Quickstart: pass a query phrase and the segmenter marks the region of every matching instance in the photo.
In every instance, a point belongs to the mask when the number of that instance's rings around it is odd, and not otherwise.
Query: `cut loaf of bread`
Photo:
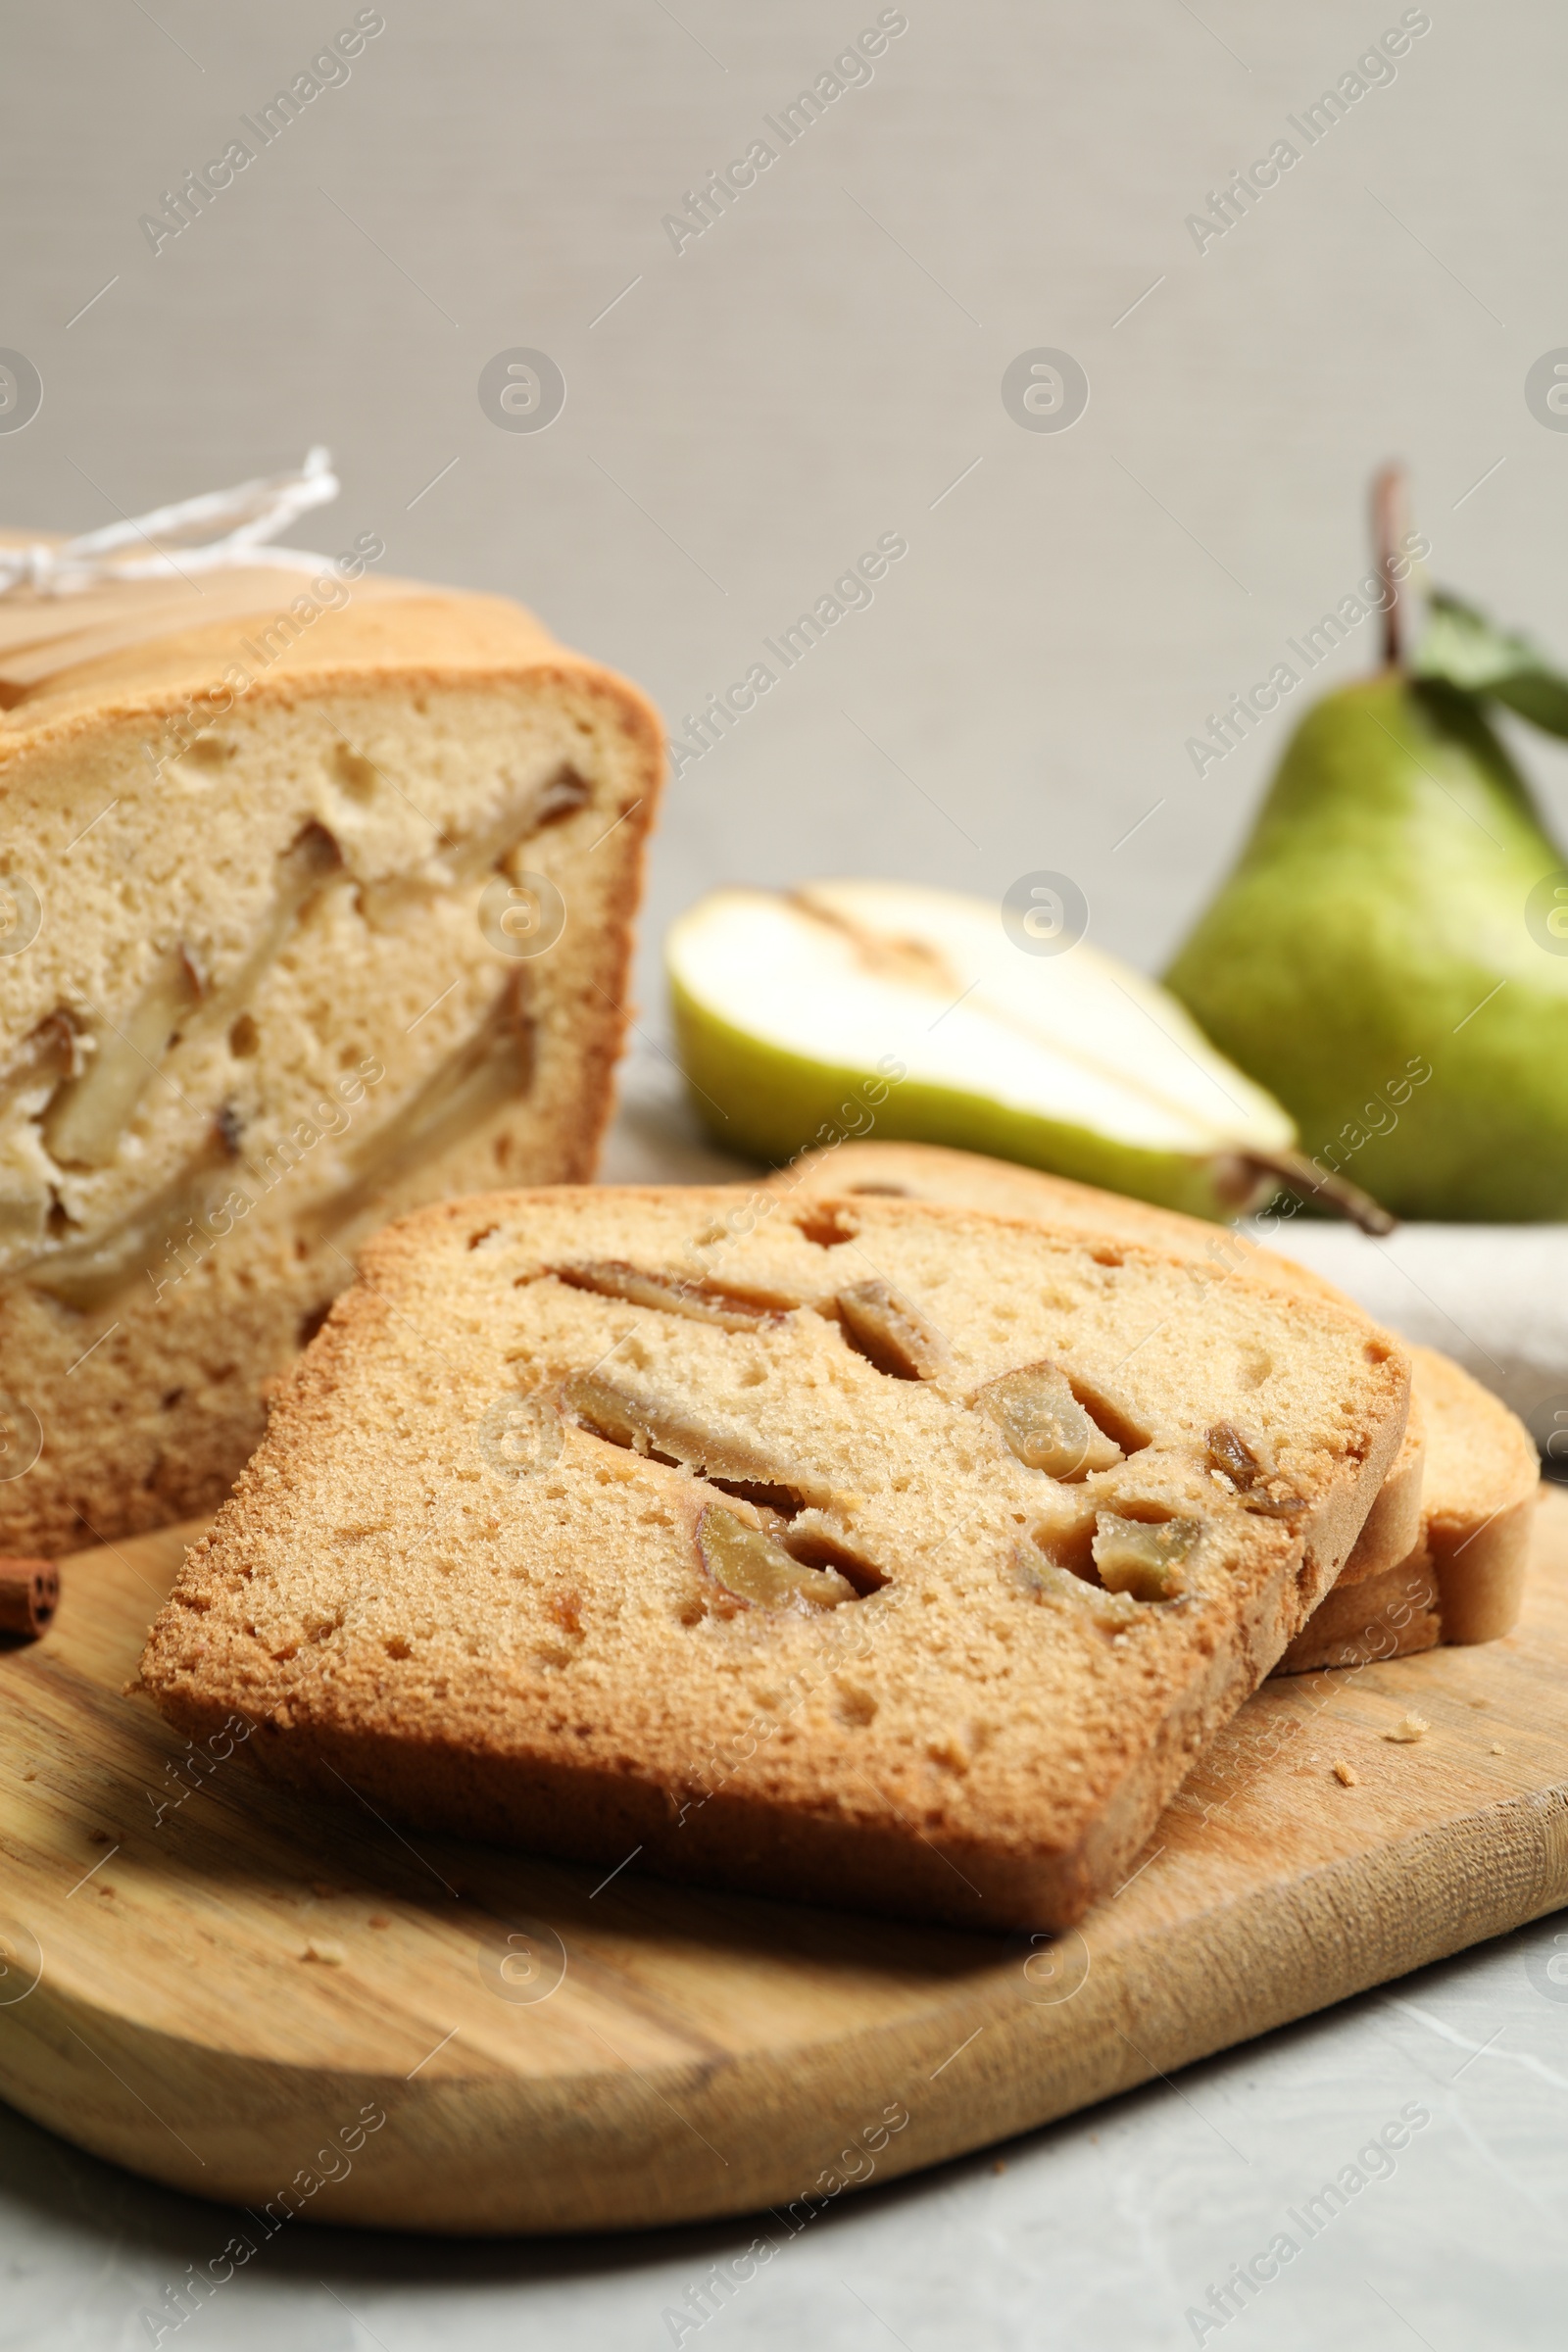
[[[1408,1346],[1412,1369],[1411,1415],[1404,1443],[1333,1594],[1290,1647],[1278,1671],[1297,1672],[1423,1649],[1441,1641],[1467,1643],[1497,1639],[1510,1631],[1518,1616],[1540,1473],[1535,1446],[1519,1419],[1448,1358],[1429,1348]],[[1332,1301],[1352,1314],[1363,1310],[1317,1274],[1243,1237],[1188,1216],[1035,1170],[941,1147],[853,1141],[804,1157],[770,1182],[784,1198],[833,1193],[924,1199],[1044,1220],[1058,1230],[1109,1233],[1188,1254],[1215,1280],[1234,1272],[1298,1297]]]
[[[303,622],[285,574],[270,574],[275,612],[168,631],[123,590],[145,641],[50,670],[0,712],[0,918],[12,921],[11,951],[0,955],[0,1397],[6,1437],[0,1545],[45,1553],[213,1507],[261,1437],[264,1384],[296,1352],[350,1276],[359,1240],[393,1211],[499,1180],[553,1181],[591,1175],[621,1036],[629,933],[662,758],[657,719],[633,688],[555,643],[526,612],[501,599],[382,582]],[[13,635],[29,624],[9,600],[0,614]]]
[[[944,1207],[872,1200],[784,1203],[728,1189],[506,1193],[423,1210],[374,1237],[357,1282],[278,1390],[268,1435],[152,1629],[141,1674],[159,1707],[193,1736],[238,1710],[259,1727],[248,1748],[273,1774],[434,1827],[672,1876],[993,1929],[1062,1927],[1119,1882],[1187,1768],[1273,1664],[1339,1571],[1403,1436],[1409,1370],[1396,1344],[1341,1309],[1246,1284],[1206,1285],[1177,1256]]]

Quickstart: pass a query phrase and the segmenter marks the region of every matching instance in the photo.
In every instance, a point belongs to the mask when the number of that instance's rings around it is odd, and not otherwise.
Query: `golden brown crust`
[[[1425,1540],[1439,1584],[1444,1641],[1470,1644],[1502,1637],[1517,1622],[1537,1501],[1541,1492],[1539,1456],[1529,1433],[1513,1413],[1456,1364],[1435,1350],[1417,1347],[1410,1352],[1435,1441],[1425,1518]]]
[[[1431,1429],[1421,1538],[1404,1560],[1362,1580],[1343,1577],[1284,1654],[1276,1673],[1298,1673],[1416,1652],[1440,1642],[1471,1643],[1500,1639],[1517,1623],[1541,1485],[1535,1446],[1518,1418],[1452,1361],[1430,1348],[1411,1347],[1413,1394],[1420,1394]]]
[[[1115,1882],[1190,1763],[1267,1671],[1344,1561],[1401,1437],[1409,1384],[1404,1358],[1360,1319],[1244,1284],[1206,1293],[1180,1259],[966,1212],[863,1200],[757,1216],[755,1194],[652,1189],[496,1195],[423,1209],[374,1237],[356,1285],[280,1387],[268,1437],[152,1631],[142,1676],[163,1711],[188,1730],[234,1706],[266,1726],[254,1746],[272,1771],[331,1790],[334,1771],[405,1818],[602,1860],[787,1893],[992,1927],[1061,1926]],[[1122,1457],[1067,1484],[1026,1466],[973,1400],[1011,1366],[1062,1364]],[[711,1509],[797,1537],[859,1580],[859,1597],[821,1612],[735,1605],[703,1565],[699,1529]],[[938,1345],[928,1378],[878,1370],[834,1304],[849,1280],[887,1284]],[[1182,1537],[1168,1597],[1149,1604],[1091,1583],[1089,1539],[1151,1523]],[[1284,1514],[1263,1515],[1210,1467],[1205,1433],[1216,1417],[1250,1429]],[[647,1304],[614,1271],[632,1265],[662,1276],[669,1304]],[[520,1414],[522,1460],[498,1452],[496,1412]],[[612,1437],[644,1414],[656,1459]]]
[[[659,732],[658,716],[636,689],[557,642],[531,612],[504,598],[406,583],[406,594],[355,598],[338,610],[323,610],[305,631],[270,656],[262,684],[281,688],[419,677],[435,682],[502,677],[553,669],[611,681]],[[255,655],[245,658],[241,649],[259,633],[258,613],[165,635],[52,674],[0,717],[0,749],[104,718],[158,716],[184,707],[189,695],[220,686],[231,662],[255,670]],[[286,614],[297,584],[292,575],[279,572],[277,583],[275,612]]]
[[[1446,1639],[1441,1612],[1438,1580],[1431,1555],[1420,1546],[1407,1559],[1371,1577],[1336,1585],[1292,1642],[1274,1671],[1277,1675],[1297,1675],[1328,1669],[1350,1669],[1427,1650]]]
[[[1423,1536],[1423,1499],[1429,1456],[1420,1377],[1413,1369],[1410,1418],[1404,1440],[1338,1581],[1348,1587],[1396,1568],[1420,1545]]]

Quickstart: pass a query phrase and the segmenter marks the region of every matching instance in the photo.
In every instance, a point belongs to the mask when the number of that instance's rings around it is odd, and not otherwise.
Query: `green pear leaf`
[[[1525,636],[1501,629],[1457,597],[1440,589],[1430,599],[1427,625],[1415,653],[1413,666],[1416,676],[1441,681],[1461,691],[1500,702],[1545,732],[1568,738],[1568,677]]]

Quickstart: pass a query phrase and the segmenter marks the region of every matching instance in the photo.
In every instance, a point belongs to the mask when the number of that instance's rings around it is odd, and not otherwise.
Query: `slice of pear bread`
[[[278,1389],[268,1435],[151,1631],[141,1676],[165,1715],[193,1734],[238,1710],[258,1726],[249,1747],[273,1774],[340,1796],[344,1783],[407,1820],[564,1854],[758,1890],[991,1928],[1063,1926],[1117,1883],[1195,1757],[1265,1675],[1341,1567],[1403,1436],[1409,1370],[1396,1344],[1355,1316],[1244,1282],[1205,1287],[1179,1257],[952,1208],[866,1199],[782,1203],[757,1192],[560,1188],[425,1208],[374,1237],[355,1285]]]
[[[1292,1642],[1275,1672],[1308,1672],[1420,1651],[1442,1642],[1472,1643],[1498,1639],[1511,1631],[1520,1612],[1535,1511],[1543,1491],[1537,1449],[1527,1428],[1500,1400],[1445,1354],[1409,1344],[1413,1395],[1420,1395],[1429,1439],[1420,1541],[1403,1561],[1358,1581],[1343,1578]]]
[[[44,1554],[213,1507],[261,1437],[263,1386],[296,1350],[347,1280],[359,1239],[396,1210],[500,1180],[581,1180],[592,1173],[621,1034],[630,927],[662,756],[656,716],[633,688],[556,643],[514,605],[405,583],[401,592],[320,612],[293,641],[251,620],[200,627],[76,665],[0,714],[0,776],[6,810],[0,901],[32,935],[0,949],[0,1546]]]
[[[1412,1373],[1411,1417],[1404,1444],[1342,1575],[1334,1603],[1291,1644],[1279,1672],[1356,1662],[1371,1653],[1394,1656],[1446,1642],[1471,1644],[1509,1633],[1520,1609],[1540,1473],[1534,1443],[1518,1418],[1450,1359],[1428,1348],[1409,1345]],[[1189,1254],[1215,1279],[1236,1271],[1296,1296],[1331,1301],[1357,1315],[1364,1310],[1308,1268],[1201,1220],[1018,1165],[935,1146],[849,1141],[808,1155],[769,1181],[787,1199],[829,1193],[924,1199],[1045,1220],[1057,1229],[1106,1233]]]

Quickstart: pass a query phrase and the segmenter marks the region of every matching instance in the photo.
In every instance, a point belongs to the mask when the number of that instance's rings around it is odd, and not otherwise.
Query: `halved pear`
[[[1081,940],[1064,953],[1037,956],[1012,944],[996,904],[936,889],[881,881],[813,883],[788,895],[741,887],[710,893],[673,925],[666,948],[676,1032],[696,1109],[728,1148],[775,1162],[845,1134],[937,1142],[1003,1156],[1217,1220],[1231,1216],[1276,1190],[1279,1164],[1291,1161],[1297,1131],[1275,1100],[1216,1053],[1185,1010],[1160,987]]]

